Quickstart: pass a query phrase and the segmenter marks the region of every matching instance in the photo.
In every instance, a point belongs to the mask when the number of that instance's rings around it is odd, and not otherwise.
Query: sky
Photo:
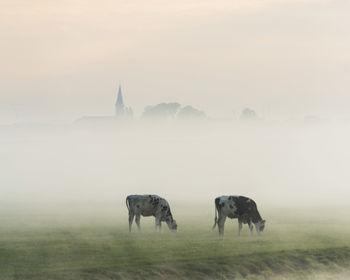
[[[204,110],[208,116],[215,118],[232,118],[247,106],[255,109],[260,116],[279,119],[301,118],[307,115],[316,115],[322,118],[337,119],[350,118],[350,99],[348,78],[350,73],[350,19],[349,15],[350,2],[346,0],[230,0],[128,1],[93,1],[1,0],[0,5],[0,62],[0,123],[72,121],[84,115],[113,115],[119,82],[121,82],[126,105],[133,107],[136,117],[140,116],[146,106],[166,102],[177,102]]]

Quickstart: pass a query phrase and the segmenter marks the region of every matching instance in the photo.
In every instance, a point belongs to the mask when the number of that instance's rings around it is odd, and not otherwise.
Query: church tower
[[[127,107],[124,105],[122,93],[121,86],[119,83],[119,86],[117,98],[115,105],[115,116],[118,118],[128,119],[132,119],[133,117],[133,111],[131,107]]]
[[[122,93],[121,89],[121,85],[119,85],[118,94],[117,99],[115,105],[115,113],[117,117],[122,116],[124,115],[125,107],[123,101]]]

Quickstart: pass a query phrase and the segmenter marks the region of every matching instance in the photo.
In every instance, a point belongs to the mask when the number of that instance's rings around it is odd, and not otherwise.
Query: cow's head
[[[169,207],[167,206],[163,206],[162,209],[163,215],[165,216],[164,220],[165,220],[168,226],[171,231],[177,231],[177,226],[176,222],[173,218],[172,214]]]
[[[170,218],[166,220],[166,222],[170,230],[174,232],[177,232],[177,224],[175,220],[171,218]]]
[[[256,229],[259,234],[263,232],[265,226],[265,222],[267,221],[264,220],[262,220],[260,221],[255,224],[256,228]]]

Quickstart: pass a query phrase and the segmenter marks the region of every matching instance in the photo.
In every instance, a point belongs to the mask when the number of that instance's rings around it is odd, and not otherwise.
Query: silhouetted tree
[[[179,109],[181,105],[178,103],[160,103],[160,104],[153,106],[147,106],[144,111],[142,117],[145,118],[164,118],[162,119],[174,118]]]
[[[245,120],[249,120],[256,119],[257,117],[257,116],[254,110],[253,110],[249,108],[245,108],[242,112],[240,118],[240,119]]]
[[[180,110],[177,114],[177,118],[180,119],[202,119],[206,117],[205,113],[196,109],[191,106],[188,105],[180,109]]]

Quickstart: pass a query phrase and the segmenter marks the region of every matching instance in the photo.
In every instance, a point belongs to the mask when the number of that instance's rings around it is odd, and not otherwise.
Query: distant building
[[[132,118],[133,116],[133,111],[131,107],[127,107],[124,105],[122,93],[121,86],[120,84],[119,86],[117,98],[115,105],[115,116],[119,118]]]
[[[113,122],[118,119],[132,119],[133,117],[133,111],[131,107],[127,107],[124,105],[121,87],[121,85],[119,85],[119,86],[116,103],[115,104],[115,115],[113,116],[84,116],[80,118],[75,121],[77,123],[109,123]]]

